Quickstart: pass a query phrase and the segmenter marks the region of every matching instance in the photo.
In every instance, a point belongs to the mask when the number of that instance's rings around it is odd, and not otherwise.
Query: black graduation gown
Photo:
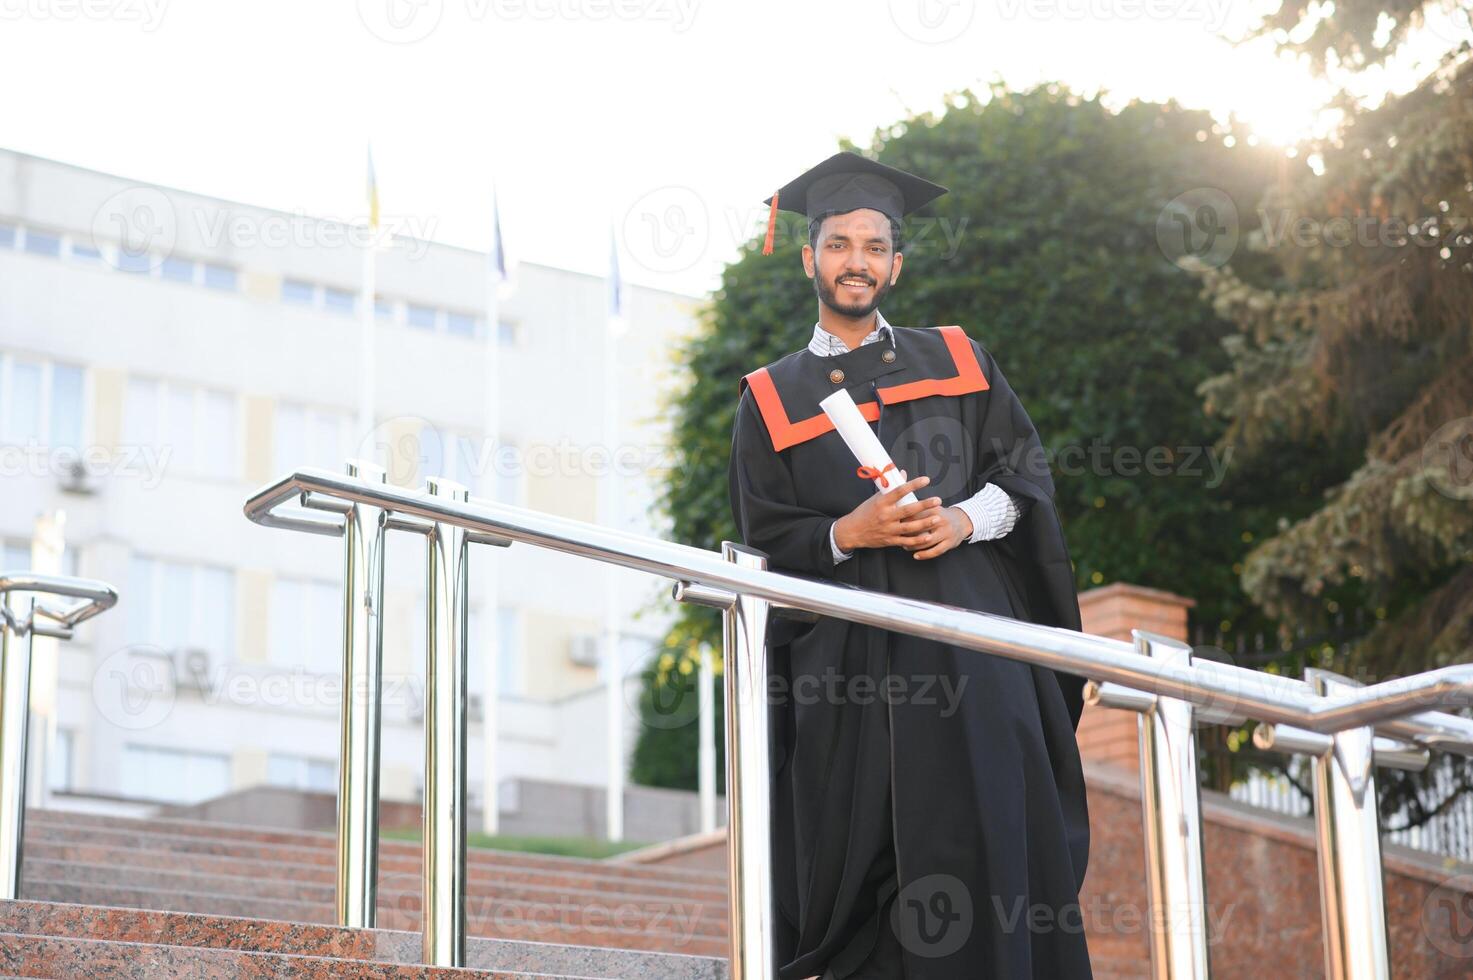
[[[769,696],[772,703],[774,888],[778,912],[777,964],[783,980],[799,980],[830,969],[842,978],[870,955],[885,919],[895,924],[908,978],[1077,980],[1091,976],[1078,899],[1089,849],[1086,798],[1075,734],[1081,708],[1082,678],[956,647],[825,617],[812,624],[775,618],[769,636]],[[767,553],[771,569],[1071,629],[1081,628],[1074,578],[1039,437],[991,355],[957,328],[894,328],[895,343],[875,342],[829,358],[799,351],[743,378],[728,478],[733,513],[744,542]],[[901,548],[861,549],[836,566],[829,543],[829,526],[875,491],[817,403],[841,385],[849,390],[901,470],[932,478],[919,497],[938,496],[949,506],[994,482],[1018,499],[1023,515],[1002,539],[960,545],[936,559],[918,560]]]

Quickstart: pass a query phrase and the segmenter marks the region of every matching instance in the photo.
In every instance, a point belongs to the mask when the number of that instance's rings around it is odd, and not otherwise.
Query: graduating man
[[[1087,801],[1075,736],[1083,679],[979,652],[825,617],[811,624],[775,619],[769,638],[773,728],[774,874],[780,977],[825,979],[1072,980],[1092,977],[1078,902],[1088,851]],[[840,152],[774,193],[764,254],[769,252],[778,206],[810,219],[802,264],[818,295],[818,318],[809,345],[743,377],[733,436],[728,488],[736,524],[745,543],[768,554],[771,569],[1068,629],[1081,628],[1073,575],[1038,434],[991,354],[957,327],[892,327],[877,309],[901,274],[901,217],[946,192],[936,184],[851,153]],[[817,403],[840,388],[847,389],[909,483],[878,493]]]

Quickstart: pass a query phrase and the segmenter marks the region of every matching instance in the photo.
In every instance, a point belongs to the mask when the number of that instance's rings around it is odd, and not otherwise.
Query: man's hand
[[[833,528],[834,542],[843,552],[851,552],[858,548],[874,548],[899,546],[914,550],[910,546],[927,547],[937,542],[928,535],[946,526],[948,519],[941,515],[939,496],[923,499],[913,504],[899,504],[901,497],[928,484],[930,478],[922,476],[887,491],[878,491],[847,515],[838,519]]]
[[[925,534],[916,536],[913,543],[906,545],[907,550],[913,551],[916,559],[923,560],[935,558],[969,540],[974,530],[970,517],[961,508],[953,506],[940,510],[941,524]]]

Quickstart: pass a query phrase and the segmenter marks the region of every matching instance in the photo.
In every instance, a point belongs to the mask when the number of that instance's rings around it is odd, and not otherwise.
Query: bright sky
[[[874,130],[915,111],[941,108],[944,94],[1000,77],[1015,87],[1055,79],[1118,104],[1137,97],[1235,113],[1263,138],[1281,143],[1314,131],[1327,91],[1299,67],[1274,59],[1267,44],[1235,48],[1227,40],[1255,18],[1264,0],[879,0],[822,3],[802,0],[256,0],[0,0],[0,146],[157,183],[284,210],[344,219],[364,215],[365,147],[371,140],[384,215],[412,221],[435,239],[484,251],[490,237],[492,175],[498,187],[504,240],[510,257],[599,273],[607,267],[610,223],[619,229],[623,273],[630,282],[703,293],[765,215],[761,200],[778,185],[833,152],[840,136],[867,144]]]

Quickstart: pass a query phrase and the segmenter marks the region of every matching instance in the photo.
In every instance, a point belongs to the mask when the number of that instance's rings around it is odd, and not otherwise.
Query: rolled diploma
[[[840,389],[820,402],[820,407],[834,424],[836,430],[861,465],[882,472],[882,476],[873,481],[880,490],[892,489],[904,482],[899,471],[895,468],[892,460],[846,390]],[[909,491],[901,500],[902,504],[917,503],[917,497]]]

